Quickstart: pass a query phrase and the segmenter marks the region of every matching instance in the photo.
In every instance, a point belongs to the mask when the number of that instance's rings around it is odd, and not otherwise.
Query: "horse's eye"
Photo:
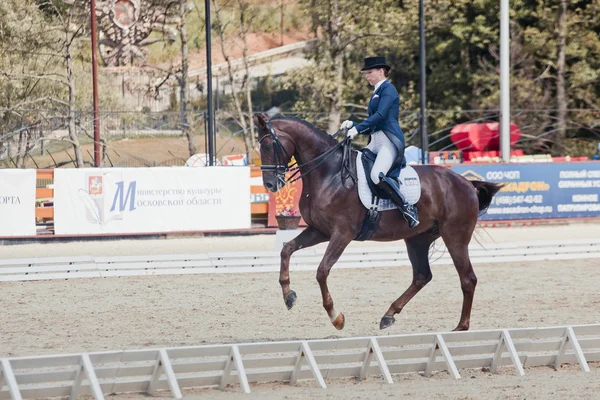
[[[271,150],[272,147],[271,144],[264,144],[263,146],[265,150]]]

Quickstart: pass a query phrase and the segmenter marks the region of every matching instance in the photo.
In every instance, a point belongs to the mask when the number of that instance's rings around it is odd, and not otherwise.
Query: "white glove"
[[[358,133],[357,129],[354,127],[352,127],[352,128],[348,130],[347,135],[350,139],[353,139]]]
[[[353,128],[352,127],[353,125],[353,121],[349,120],[346,120],[341,124],[340,129],[340,130]]]

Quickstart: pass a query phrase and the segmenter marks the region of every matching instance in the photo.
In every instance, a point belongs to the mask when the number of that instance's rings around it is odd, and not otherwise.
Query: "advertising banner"
[[[268,219],[267,223],[269,227],[276,227],[277,225],[276,215],[280,214],[284,208],[289,207],[296,215],[300,215],[299,204],[302,191],[302,180],[298,180],[292,183],[289,183],[275,193],[268,193],[269,198],[268,207]],[[300,222],[300,226],[306,226],[305,220],[301,219]],[[286,178],[289,178],[289,174]]]
[[[199,168],[177,167],[151,168],[60,169],[55,170],[55,193],[54,198],[56,234],[89,234],[219,230],[250,228],[250,167],[215,167]]]
[[[32,169],[2,169],[0,172],[0,236],[36,236],[35,206],[36,192],[36,170]]]
[[[576,163],[508,164],[474,165],[451,166],[452,170],[471,180],[480,180],[494,182],[504,182],[508,184],[494,198],[486,214],[480,219],[485,220],[513,220],[524,219],[600,217],[600,162],[595,162]]]

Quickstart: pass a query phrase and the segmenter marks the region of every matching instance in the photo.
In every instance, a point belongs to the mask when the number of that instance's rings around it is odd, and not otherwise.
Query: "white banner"
[[[32,169],[0,169],[0,236],[32,236],[36,235],[35,211],[36,186],[36,170]]]
[[[55,234],[90,234],[218,230],[250,228],[250,167],[214,167],[200,168],[178,167],[153,168],[58,169],[56,168],[54,182]]]

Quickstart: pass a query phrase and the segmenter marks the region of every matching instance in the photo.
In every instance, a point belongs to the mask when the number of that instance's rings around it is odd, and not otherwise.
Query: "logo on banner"
[[[124,185],[124,181],[119,181],[121,182],[116,182],[117,188],[112,203],[110,210],[111,212],[115,210],[116,207],[118,207],[118,211],[121,212],[126,211],[127,205],[129,202],[129,211],[135,210],[135,203],[136,181],[133,181],[129,183],[127,191],[125,195]]]
[[[91,195],[101,195],[102,193],[102,176],[90,176],[88,182],[88,193]]]
[[[485,179],[480,175],[471,170],[470,170],[463,172],[461,175],[468,180],[472,181],[473,180],[484,181]]]
[[[107,176],[97,175],[88,175],[86,178],[86,189],[80,189],[78,194],[81,202],[83,203],[86,209],[86,220],[91,223],[96,224],[103,227],[113,221],[123,219],[123,212],[135,210],[136,181],[132,181],[128,183],[122,180],[111,183]],[[114,187],[114,194],[108,193]]]

